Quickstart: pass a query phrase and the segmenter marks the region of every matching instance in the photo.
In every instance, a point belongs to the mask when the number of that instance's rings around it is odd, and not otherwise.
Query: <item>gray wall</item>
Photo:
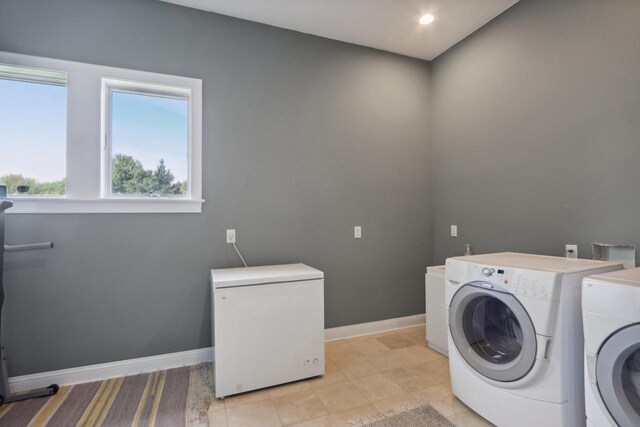
[[[204,203],[203,214],[126,214],[15,215],[7,217],[8,243],[54,240],[54,251],[7,255],[5,276],[6,300],[3,329],[11,376],[211,346],[208,269],[240,265],[236,255],[225,242],[225,228],[237,228],[238,245],[251,265],[303,262],[326,271],[326,327],[332,327],[424,312],[423,268],[431,262],[430,227],[429,66],[426,62],[150,0],[3,0],[0,4],[0,50],[200,78],[204,81]],[[363,239],[353,240],[353,225],[363,225]]]
[[[518,4],[432,63],[432,134],[434,186],[434,262],[441,263],[447,256],[463,254],[465,243],[472,243],[477,252],[511,250],[562,255],[565,243],[578,243],[580,257],[591,258],[591,241],[640,244],[640,49],[640,2],[636,0],[521,0]],[[450,223],[459,225],[459,238],[448,237]]]

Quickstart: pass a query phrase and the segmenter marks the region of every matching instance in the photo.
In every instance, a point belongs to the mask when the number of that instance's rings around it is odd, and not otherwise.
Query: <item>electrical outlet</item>
[[[565,256],[566,258],[577,259],[578,257],[578,246],[575,244],[569,244],[565,245]]]
[[[236,241],[236,230],[234,229],[230,229],[226,230],[226,237],[227,243],[235,243]]]
[[[359,239],[362,237],[362,230],[361,226],[355,226],[354,229],[354,238]]]
[[[458,232],[457,225],[451,225],[450,234],[451,237],[456,238],[458,237]]]

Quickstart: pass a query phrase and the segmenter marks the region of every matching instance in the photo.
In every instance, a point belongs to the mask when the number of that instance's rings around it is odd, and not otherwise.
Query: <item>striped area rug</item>
[[[51,397],[33,399],[0,405],[0,426],[20,427],[25,426],[31,427],[44,426],[59,427],[80,426],[86,427],[111,426],[208,426],[207,409],[214,398],[212,388],[213,380],[211,363],[194,366],[112,379],[103,381],[62,387],[57,394]]]

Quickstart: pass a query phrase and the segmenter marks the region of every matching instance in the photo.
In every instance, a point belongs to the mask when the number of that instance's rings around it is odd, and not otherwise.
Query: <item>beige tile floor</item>
[[[416,400],[426,401],[459,427],[478,427],[491,425],[455,398],[451,391],[447,358],[425,346],[425,327],[414,327],[395,331],[326,343],[326,374],[321,377],[234,396],[215,401],[209,409],[209,420],[213,426],[243,427],[264,426],[346,426],[350,420],[390,410]]]

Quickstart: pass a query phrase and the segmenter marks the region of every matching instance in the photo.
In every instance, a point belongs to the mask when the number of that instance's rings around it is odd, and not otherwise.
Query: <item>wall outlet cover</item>
[[[355,226],[354,229],[354,238],[359,239],[362,237],[362,227],[360,226]]]
[[[450,234],[451,237],[456,238],[458,237],[458,232],[457,225],[451,225]]]
[[[574,244],[569,244],[565,245],[565,256],[566,258],[577,259],[578,257],[578,245]]]
[[[236,241],[236,233],[235,229],[227,229],[226,232],[226,237],[227,243],[235,243]]]

